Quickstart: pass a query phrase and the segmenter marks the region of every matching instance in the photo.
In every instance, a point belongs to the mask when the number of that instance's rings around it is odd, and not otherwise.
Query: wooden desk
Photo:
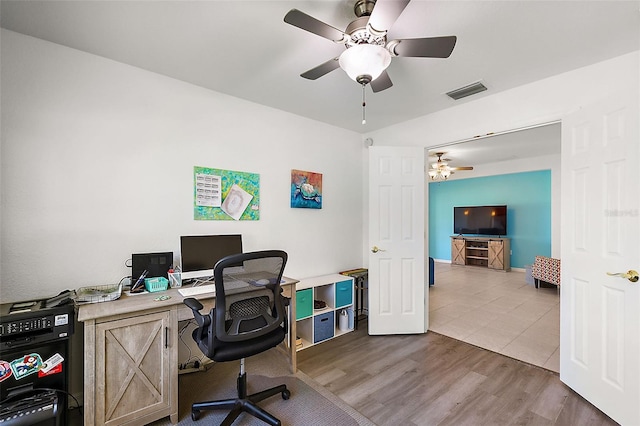
[[[84,425],[144,425],[168,415],[172,423],[178,423],[178,321],[193,319],[192,311],[183,304],[184,297],[175,288],[166,291],[133,296],[122,295],[117,301],[82,305],[78,306],[78,320],[84,322]],[[289,332],[281,347],[290,360],[292,372],[296,371],[296,356],[295,339],[296,333],[295,284],[299,281],[284,277],[283,294],[291,299],[288,315]],[[204,310],[208,312],[215,304],[215,296],[206,294],[194,296],[204,305]],[[160,301],[153,300],[162,295],[170,296],[168,300]]]

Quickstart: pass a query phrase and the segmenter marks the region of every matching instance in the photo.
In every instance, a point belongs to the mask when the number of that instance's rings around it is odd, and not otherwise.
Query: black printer
[[[0,424],[5,425],[32,424],[30,425],[65,425],[69,381],[70,359],[70,338],[74,332],[75,312],[72,297],[74,292],[63,292],[58,296],[48,299],[0,304]]]

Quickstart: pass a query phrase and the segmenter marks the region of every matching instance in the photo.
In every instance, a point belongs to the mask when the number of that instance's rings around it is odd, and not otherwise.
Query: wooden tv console
[[[452,264],[485,267],[495,270],[508,271],[511,269],[510,264],[510,238],[496,238],[453,236],[451,238],[451,258]]]

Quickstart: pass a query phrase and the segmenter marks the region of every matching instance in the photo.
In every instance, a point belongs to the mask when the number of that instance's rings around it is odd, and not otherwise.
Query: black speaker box
[[[146,270],[148,271],[147,278],[160,277],[168,278],[168,270],[172,267],[173,261],[173,252],[165,252],[163,253],[154,253],[132,254],[132,283],[139,278],[142,273]]]

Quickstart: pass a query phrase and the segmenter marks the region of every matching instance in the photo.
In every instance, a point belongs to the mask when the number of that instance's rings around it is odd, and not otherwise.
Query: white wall
[[[568,114],[607,96],[630,87],[637,87],[637,82],[640,76],[640,52],[636,51],[625,55],[482,98],[396,125],[363,135],[363,139],[369,137],[373,139],[375,145],[413,146],[418,145],[427,147],[438,146],[490,133],[497,133],[560,120]],[[552,195],[552,255],[560,257],[560,211],[559,162],[552,171],[553,190]],[[368,165],[364,164],[363,179],[366,186],[368,179]],[[367,259],[367,243],[363,248],[363,258]],[[363,228],[367,230],[368,220],[365,214]],[[364,192],[364,206],[368,204],[367,192]]]
[[[0,296],[2,303],[50,296],[64,289],[92,285],[114,283],[131,272],[123,263],[134,253],[168,251],[179,252],[179,235],[193,234],[242,233],[246,251],[279,247],[290,254],[286,275],[301,278],[362,266],[362,145],[360,135],[181,82],[177,80],[2,29],[1,243]],[[193,169],[195,165],[260,173],[261,216],[259,221],[193,221]],[[290,209],[289,200],[291,168],[323,173],[323,209]]]

